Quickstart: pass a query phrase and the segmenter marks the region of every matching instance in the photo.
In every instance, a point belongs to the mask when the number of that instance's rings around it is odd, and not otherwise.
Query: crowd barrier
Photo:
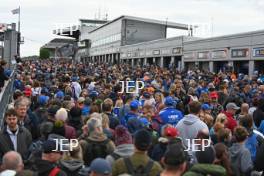
[[[8,81],[5,82],[5,84],[0,93],[0,127],[4,126],[3,125],[4,115],[7,109],[9,103],[11,102],[14,90],[13,86],[15,78],[15,69],[13,69],[13,70]]]

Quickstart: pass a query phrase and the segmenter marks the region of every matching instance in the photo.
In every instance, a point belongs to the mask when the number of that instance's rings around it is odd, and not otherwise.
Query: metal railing
[[[12,73],[9,78],[9,80],[5,82],[5,84],[0,93],[0,127],[2,127],[5,113],[7,109],[9,103],[11,102],[14,90],[13,86],[15,78],[15,68],[12,72]]]

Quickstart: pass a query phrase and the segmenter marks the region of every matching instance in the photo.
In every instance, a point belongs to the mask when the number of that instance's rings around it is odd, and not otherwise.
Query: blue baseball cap
[[[171,96],[167,96],[165,99],[164,104],[167,106],[173,106],[176,102]]]
[[[39,95],[38,102],[40,105],[44,105],[47,104],[47,103],[49,99],[49,97],[47,96],[41,95],[40,97]]]
[[[58,91],[56,94],[56,98],[59,98],[60,99],[64,97],[64,93],[62,91]]]
[[[133,100],[130,104],[130,108],[134,109],[138,109],[140,105],[139,101],[137,100]]]
[[[210,105],[205,103],[206,104],[202,104],[201,109],[204,110],[211,110],[212,108]]]
[[[47,87],[43,87],[41,90],[41,94],[48,94],[49,92],[48,88]]]
[[[89,97],[96,97],[100,94],[96,91],[92,91],[89,93]]]
[[[147,118],[143,118],[145,117],[139,119],[143,125],[148,127],[150,123]]]
[[[96,174],[100,174],[105,175],[110,174],[112,173],[112,169],[110,163],[106,160],[102,158],[98,158],[94,160],[93,160],[90,166],[90,171],[92,171],[96,173]]]
[[[72,82],[74,82],[78,81],[78,77],[77,76],[73,76],[72,78]]]

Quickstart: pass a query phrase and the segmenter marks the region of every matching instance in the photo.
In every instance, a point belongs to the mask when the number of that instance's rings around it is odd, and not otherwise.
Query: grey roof
[[[80,22],[87,23],[101,24],[104,24],[108,22],[107,20],[103,20],[91,19],[80,19],[79,18]]]
[[[59,48],[65,45],[65,44],[74,43],[75,39],[61,38],[54,38],[56,39],[52,39],[52,40],[41,47],[42,48],[52,49]]]
[[[137,21],[149,23],[158,24],[166,26],[169,28],[174,28],[179,29],[186,30],[190,29],[190,26],[186,24],[172,22],[168,21],[164,21],[152,19],[138,17],[128,16],[122,15],[124,16],[121,16],[107,23],[106,23],[92,31],[91,32],[91,33],[99,29],[116,21],[122,19],[134,20]]]
[[[219,36],[204,38],[200,38],[199,40],[199,38],[195,40],[188,41],[184,41],[184,43],[197,43],[203,41],[212,41],[224,39],[231,38],[235,38],[248,36],[257,35],[264,34],[264,30],[257,30],[255,31],[243,32],[241,33],[231,34]]]

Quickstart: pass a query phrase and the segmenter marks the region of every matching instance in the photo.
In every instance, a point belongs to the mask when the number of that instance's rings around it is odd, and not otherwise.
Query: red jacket
[[[237,126],[237,123],[232,114],[225,111],[223,113],[227,116],[227,120],[226,127],[232,131],[233,132],[235,127]]]

